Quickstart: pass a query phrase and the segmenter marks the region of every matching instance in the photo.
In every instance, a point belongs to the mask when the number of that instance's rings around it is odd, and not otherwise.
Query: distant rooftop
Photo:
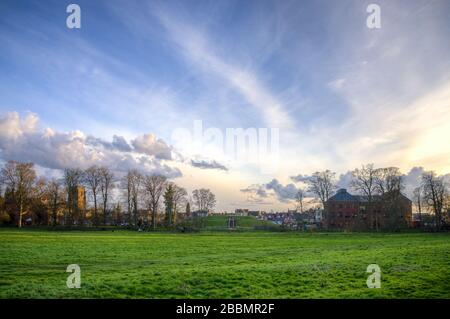
[[[353,201],[364,202],[368,202],[368,196],[357,195],[353,195],[347,192],[347,190],[343,188],[342,188],[337,191],[335,195],[334,195],[327,200],[332,201]],[[372,195],[372,201],[376,201],[381,200],[382,196],[380,195]],[[399,194],[408,200],[411,200],[401,193]]]
[[[347,192],[347,190],[343,188],[342,188],[338,190],[335,195],[329,198],[329,201],[358,201],[358,197],[354,196]]]

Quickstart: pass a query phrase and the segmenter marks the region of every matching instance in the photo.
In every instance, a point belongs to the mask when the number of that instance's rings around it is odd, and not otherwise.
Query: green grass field
[[[279,226],[269,221],[259,220],[254,217],[250,216],[238,216],[234,219],[236,219],[236,228],[239,230],[251,230],[257,227],[266,227],[272,229],[279,229]],[[228,216],[209,216],[201,219],[202,230],[227,230],[228,220]]]
[[[450,298],[450,234],[403,234],[285,233],[252,231],[248,232],[204,232],[192,234],[158,233],[141,233],[129,231],[74,231],[58,232],[54,231],[1,229],[0,234],[0,298],[7,298]],[[366,266],[373,263],[379,264],[382,271],[381,289],[369,289],[366,285]],[[68,289],[66,285],[66,267],[70,264],[79,264],[81,268],[81,289]]]

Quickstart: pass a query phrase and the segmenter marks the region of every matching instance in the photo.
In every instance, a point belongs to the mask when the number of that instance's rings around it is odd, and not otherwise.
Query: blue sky
[[[21,1],[0,2],[0,96],[2,159],[32,160],[44,168],[57,169],[65,165],[87,166],[94,161],[116,165],[118,170],[141,165],[143,169],[167,171],[189,189],[207,185],[219,194],[219,205],[224,208],[245,205],[246,197],[239,190],[251,185],[265,185],[275,178],[283,185],[290,183],[289,177],[328,168],[342,174],[364,163],[372,162],[379,166],[399,166],[406,174],[412,167],[421,166],[446,174],[450,169],[450,146],[441,140],[450,135],[450,3],[445,1],[150,1],[73,1],[81,7],[81,29],[68,29],[66,7],[71,2],[57,1]],[[280,131],[280,169],[274,174],[263,174],[250,164],[226,161],[213,151],[197,154],[173,147],[172,132],[179,127],[191,128],[194,120],[202,120],[204,127],[219,128],[278,127]],[[382,29],[366,28],[367,6],[373,2],[380,5]],[[131,145],[130,150],[113,148],[113,139]],[[202,167],[190,165],[192,159],[219,164]],[[84,155],[62,155],[66,149],[77,150]],[[12,145],[23,145],[26,150],[11,149]],[[168,148],[173,155],[164,158]],[[35,151],[31,150],[38,145],[46,145]],[[282,205],[275,200],[270,205]]]

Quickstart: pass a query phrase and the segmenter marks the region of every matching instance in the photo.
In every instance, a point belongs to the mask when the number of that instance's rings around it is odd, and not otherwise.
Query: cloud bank
[[[295,200],[296,196],[298,192],[298,188],[292,183],[286,185],[282,185],[277,179],[272,179],[271,181],[265,184],[253,184],[246,188],[239,190],[242,192],[247,194],[249,201],[256,202],[262,199],[268,199],[268,198],[276,200],[280,202],[285,203]]]
[[[23,118],[16,112],[12,112],[0,117],[0,153],[3,160],[29,161],[46,168],[59,169],[75,167],[86,168],[92,165],[104,165],[114,170],[123,172],[129,169],[138,169],[147,173],[162,174],[170,178],[180,177],[182,173],[177,167],[169,166],[166,160],[171,160],[171,149],[163,140],[157,139],[151,134],[146,134],[139,136],[132,141],[133,149],[122,136],[114,135],[111,142],[89,135],[85,135],[82,131],[59,132],[49,128],[39,129],[39,119],[36,114],[30,113]]]

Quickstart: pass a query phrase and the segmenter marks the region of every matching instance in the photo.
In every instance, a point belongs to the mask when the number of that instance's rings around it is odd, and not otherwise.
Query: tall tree
[[[296,198],[298,209],[300,209],[300,213],[303,213],[303,209],[304,193],[303,189],[299,188],[296,195]]]
[[[413,200],[415,205],[417,209],[419,220],[419,227],[423,226],[422,225],[422,214],[423,198],[422,193],[423,195],[423,187],[421,186],[419,186],[415,188],[413,192]]]
[[[100,189],[102,198],[103,210],[103,215],[104,223],[106,226],[107,220],[107,212],[108,202],[110,191],[113,187],[114,186],[113,182],[114,176],[112,172],[109,168],[104,167],[100,167],[99,169],[100,177]]]
[[[379,168],[375,170],[374,180],[375,186],[375,190],[378,194],[383,195],[390,193],[398,193],[402,190],[404,186],[403,184],[402,175],[398,167],[388,167],[386,168]]]
[[[175,184],[173,184],[174,192],[174,210],[173,223],[177,223],[177,217],[178,209],[184,205],[187,201],[187,191],[183,188]]]
[[[97,226],[99,224],[98,211],[97,198],[101,181],[101,177],[100,168],[94,165],[94,166],[89,167],[84,173],[84,180],[87,187],[90,191],[94,202],[94,211],[93,224]]]
[[[174,221],[174,205],[175,207],[174,198],[174,184],[172,183],[167,183],[167,185],[163,196],[164,200],[166,216],[166,222],[167,226],[169,226],[173,225]]]
[[[306,179],[305,182],[308,186],[308,191],[318,197],[324,208],[325,204],[332,194],[332,193],[336,188],[336,182],[335,177],[336,173],[329,170],[324,170],[326,171],[316,172]]]
[[[65,223],[71,225],[73,224],[74,220],[74,216],[76,207],[76,203],[77,199],[73,196],[77,194],[73,191],[81,184],[83,175],[83,171],[78,168],[66,168],[64,171],[64,183],[66,188],[67,198],[67,216],[65,216]]]
[[[132,216],[133,210],[132,206],[131,193],[130,172],[129,170],[128,172],[121,180],[121,188],[122,188],[124,192],[124,196],[126,200],[127,210],[127,221],[128,225],[132,225]]]
[[[13,161],[8,161],[2,169],[1,171],[2,179],[11,193],[16,206],[18,209],[18,227],[21,228],[22,226],[22,221],[26,205],[27,205],[30,198],[30,195],[32,192],[33,185],[36,179],[36,174],[33,163],[20,163]]]
[[[427,204],[434,214],[436,227],[439,231],[441,229],[443,221],[443,211],[445,203],[445,199],[448,191],[445,183],[442,177],[437,176],[433,170],[428,172],[424,172],[421,177],[422,181],[423,193],[424,199]]]
[[[62,190],[62,186],[60,181],[54,178],[47,183],[46,191],[48,195],[49,203],[49,208],[51,213],[50,224],[54,226],[57,224],[57,218],[58,212],[61,208],[64,202],[64,194]]]
[[[355,169],[352,173],[352,178],[351,185],[353,189],[361,194],[366,196],[369,202],[370,202],[377,191],[377,186],[376,181],[378,173],[373,164],[366,164],[368,165],[363,165],[361,169]]]
[[[384,228],[392,230],[396,230],[407,226],[403,213],[402,205],[400,199],[402,189],[403,191],[404,185],[402,175],[398,167],[389,167],[385,168],[377,168],[375,174],[375,187],[376,193],[380,195],[378,204],[384,209],[377,209],[374,211],[374,215],[378,228],[381,220],[384,220]],[[381,211],[388,212],[387,218],[380,217]]]
[[[51,224],[51,214],[49,204],[49,195],[47,191],[48,182],[44,176],[40,176],[35,181],[31,191],[30,198],[30,202],[29,209],[33,216],[33,224],[38,225],[47,225]]]
[[[377,169],[375,169],[373,164],[366,164],[368,165],[363,165],[361,169],[355,169],[352,173],[352,178],[351,185],[354,190],[367,198],[367,204],[368,214],[370,218],[370,223],[369,227],[373,229],[374,228],[378,230],[378,217],[372,205],[374,196],[377,192],[377,181],[378,173]]]
[[[129,170],[127,174],[122,181],[123,186],[126,191],[127,206],[128,214],[128,222],[130,225],[132,221],[135,227],[138,223],[138,213],[139,201],[142,187],[143,177],[141,173],[135,169],[131,169],[133,170]]]
[[[156,229],[156,220],[159,204],[159,202],[165,188],[166,182],[166,177],[161,175],[147,175],[144,179],[144,189],[146,196],[148,206],[151,213],[152,225],[153,229]]]

